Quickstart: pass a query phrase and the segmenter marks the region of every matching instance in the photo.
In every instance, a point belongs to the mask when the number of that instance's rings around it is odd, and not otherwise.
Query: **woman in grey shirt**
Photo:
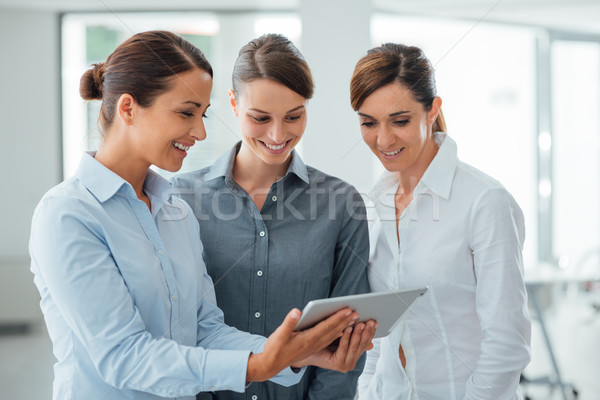
[[[226,323],[242,330],[267,336],[277,328],[290,308],[297,307],[301,309],[312,299],[369,292],[366,267],[369,251],[369,243],[365,207],[361,197],[354,187],[343,181],[305,165],[293,149],[302,137],[306,126],[307,101],[313,96],[313,83],[310,70],[302,55],[288,39],[280,35],[268,34],[250,42],[241,49],[233,71],[233,88],[229,93],[232,108],[240,123],[242,141],[222,156],[210,167],[173,178],[174,189],[192,208],[200,224],[205,263],[214,282],[218,306],[224,311]],[[311,367],[298,385],[288,388],[267,382],[252,384],[245,393],[219,392],[210,395],[217,399],[354,399],[356,382],[365,362],[362,358],[355,369],[345,374]]]

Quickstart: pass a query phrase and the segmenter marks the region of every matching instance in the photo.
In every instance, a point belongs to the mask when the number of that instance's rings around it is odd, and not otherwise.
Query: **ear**
[[[135,113],[135,108],[138,106],[134,99],[130,94],[124,93],[119,98],[117,105],[117,114],[120,119],[127,125],[132,125]]]
[[[235,93],[233,89],[228,90],[228,94],[230,99],[230,103],[233,112],[236,117],[238,116],[237,105],[236,99],[235,97]]]
[[[429,126],[433,126],[433,124],[437,118],[438,115],[441,109],[442,101],[440,97],[435,97],[432,103],[431,109],[428,112],[428,124]]]

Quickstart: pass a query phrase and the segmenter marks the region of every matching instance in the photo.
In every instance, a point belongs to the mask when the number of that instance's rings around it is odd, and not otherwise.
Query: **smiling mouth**
[[[192,146],[186,146],[180,143],[173,141],[172,144],[174,147],[180,150],[187,152],[191,147]]]
[[[275,151],[279,151],[285,148],[287,145],[291,140],[289,140],[285,142],[280,144],[269,144],[262,141],[260,141],[264,146],[271,150]]]
[[[392,156],[396,155],[401,152],[404,148],[404,147],[397,150],[391,151],[390,152],[382,151],[380,150],[382,154],[384,154],[386,156]]]

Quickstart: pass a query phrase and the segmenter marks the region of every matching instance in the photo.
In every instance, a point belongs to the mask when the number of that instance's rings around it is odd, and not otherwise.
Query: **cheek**
[[[265,130],[264,125],[257,124],[249,121],[241,121],[240,126],[241,132],[243,136],[250,138],[259,138],[264,134]]]
[[[305,118],[304,120],[294,125],[291,130],[293,134],[299,137],[302,137],[305,131],[307,123],[307,121]]]

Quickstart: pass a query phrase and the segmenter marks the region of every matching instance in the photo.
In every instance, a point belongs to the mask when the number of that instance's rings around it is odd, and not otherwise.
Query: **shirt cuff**
[[[246,388],[246,379],[248,360],[250,354],[250,350],[208,350],[206,355],[202,385],[205,391],[211,391],[228,390],[238,392],[244,392]]]
[[[291,367],[287,367],[287,368],[281,371],[274,377],[269,380],[280,385],[288,387],[297,384],[302,378],[306,369],[306,367],[292,369]]]

